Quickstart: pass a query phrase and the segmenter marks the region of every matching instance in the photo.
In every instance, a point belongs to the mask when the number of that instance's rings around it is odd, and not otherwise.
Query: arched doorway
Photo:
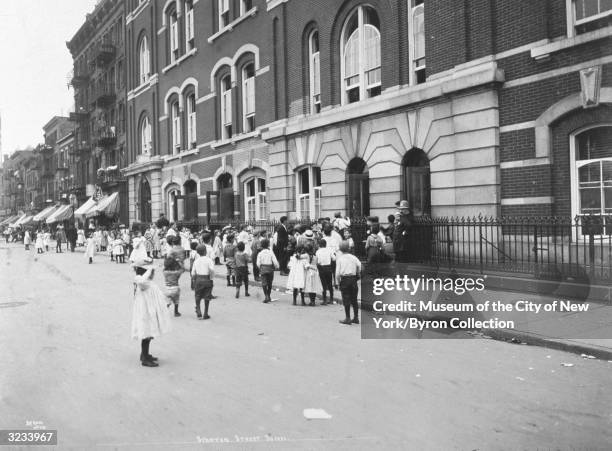
[[[431,196],[430,173],[429,159],[423,150],[417,148],[413,148],[404,155],[402,162],[402,198],[408,201],[411,209],[414,216],[422,216],[431,214]]]
[[[140,197],[139,201],[140,205],[140,221],[146,223],[152,223],[151,202],[151,191],[149,183],[147,179],[143,178],[140,184]]]
[[[347,167],[347,214],[351,217],[356,217],[369,216],[370,212],[369,187],[369,172],[366,162],[360,158],[353,158],[349,163]]]
[[[192,180],[188,180],[183,186],[184,190],[184,206],[184,221],[196,221],[198,218],[198,205],[197,186],[196,182]]]
[[[174,185],[167,190],[167,216],[170,222],[175,222],[179,220],[179,199],[181,199],[181,194],[180,189],[178,185]]]

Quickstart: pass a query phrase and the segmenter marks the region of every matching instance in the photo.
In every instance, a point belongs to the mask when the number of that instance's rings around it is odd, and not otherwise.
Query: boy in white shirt
[[[336,278],[339,282],[345,313],[345,319],[339,322],[346,325],[355,324],[359,324],[358,313],[359,310],[357,298],[358,294],[358,286],[357,282],[361,274],[361,264],[358,258],[349,253],[349,242],[343,241],[340,245],[340,252],[336,259]],[[351,320],[350,316],[351,306],[353,309],[353,319]]]
[[[323,301],[321,305],[333,304],[334,302],[333,296],[334,296],[332,262],[336,261],[336,256],[334,250],[327,247],[326,238],[319,241],[319,248],[316,252],[317,263],[319,275],[323,289]],[[327,293],[329,290],[330,298],[328,303],[327,299]]]
[[[212,293],[214,272],[214,263],[207,255],[206,246],[202,245],[198,245],[196,251],[199,256],[194,261],[191,270],[193,285],[195,293],[196,314],[198,319],[202,319],[206,320],[211,318],[208,314],[209,304],[212,297]],[[205,306],[203,317],[200,308],[202,298],[204,300]]]
[[[256,264],[259,269],[263,291],[265,297],[263,303],[267,303],[271,302],[271,294],[274,275],[274,270],[279,268],[279,263],[273,252],[269,249],[270,245],[270,239],[265,238],[260,241],[261,250],[258,252],[257,257]]]

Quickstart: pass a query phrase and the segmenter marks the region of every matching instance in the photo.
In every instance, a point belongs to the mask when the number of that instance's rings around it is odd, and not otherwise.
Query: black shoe
[[[346,319],[344,320],[340,320],[339,322],[340,324],[351,325],[352,323],[350,319]]]
[[[353,318],[351,322],[354,324],[360,324],[359,320],[357,318]]]
[[[210,316],[206,314],[207,315],[204,315],[202,319],[205,320],[207,320],[211,318],[211,316]]]
[[[268,299],[266,299],[262,302],[265,303],[269,303],[272,302]]]
[[[182,313],[176,312],[174,314],[175,317],[179,317],[183,315],[180,314]]]
[[[145,359],[141,353],[140,359],[141,361],[142,362],[146,360],[152,361],[155,362],[159,361],[158,360],[158,358],[153,356],[149,354]]]
[[[245,293],[245,297],[250,297],[250,294],[249,293]]]
[[[316,306],[316,305],[315,301],[310,302],[308,305],[311,306]]]
[[[160,365],[156,362],[151,360],[143,360],[141,364],[146,367],[157,367]]]

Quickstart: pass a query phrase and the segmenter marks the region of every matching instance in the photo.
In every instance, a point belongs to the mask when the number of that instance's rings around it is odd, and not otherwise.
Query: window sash
[[[171,57],[174,59],[177,55],[174,53],[178,51],[178,23],[177,19],[173,16],[174,17],[171,17],[171,49]]]
[[[222,92],[221,106],[222,114],[221,113],[222,119],[223,126],[232,124],[232,114],[231,93],[231,89]]]
[[[181,129],[180,116],[180,112],[177,104],[172,105],[172,135],[173,153],[180,151],[180,137]]]
[[[266,191],[260,191],[260,186],[265,186],[265,180],[260,177],[256,177],[251,179],[244,183],[245,203],[245,208],[246,220],[260,220],[265,218],[268,216],[267,211],[267,195]]]
[[[187,10],[186,17],[186,37],[187,43],[188,43],[194,39],[194,17],[193,6]]]
[[[244,87],[245,109],[245,117],[250,116],[255,114],[255,77],[251,77],[244,80]]]
[[[193,147],[195,146],[197,140],[196,133],[196,120],[195,101],[195,97],[191,95],[188,99],[188,146]]]
[[[226,27],[229,23],[229,0],[219,0],[219,29],[222,29]]]
[[[602,0],[573,0],[574,18],[575,25],[580,25],[587,22],[594,21],[612,14],[612,5],[609,1],[604,3]],[[590,7],[591,11],[587,11],[587,7]]]

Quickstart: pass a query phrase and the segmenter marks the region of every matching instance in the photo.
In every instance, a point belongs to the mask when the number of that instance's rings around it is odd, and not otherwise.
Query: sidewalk
[[[594,302],[583,302],[571,301],[575,304],[588,306],[587,311],[574,312],[528,313],[524,312],[504,313],[500,318],[514,321],[515,329],[481,329],[480,335],[498,340],[537,346],[591,356],[605,360],[612,360],[612,306]],[[528,293],[487,289],[484,293],[472,293],[470,302],[481,303],[487,300],[497,300],[514,305],[519,301],[529,300],[540,305],[549,304],[556,300],[570,300],[564,298]],[[287,276],[282,276],[276,271],[274,278],[273,286],[276,291],[286,292]],[[456,300],[443,298],[446,294],[432,293],[431,300],[465,302],[464,296]],[[216,277],[225,280],[227,272],[225,265],[215,266]],[[249,266],[250,274],[250,285],[262,286],[252,279],[252,266]],[[334,292],[336,301],[340,302],[340,292]],[[362,304],[362,309],[371,310],[371,306]],[[316,297],[321,301],[321,295]]]

